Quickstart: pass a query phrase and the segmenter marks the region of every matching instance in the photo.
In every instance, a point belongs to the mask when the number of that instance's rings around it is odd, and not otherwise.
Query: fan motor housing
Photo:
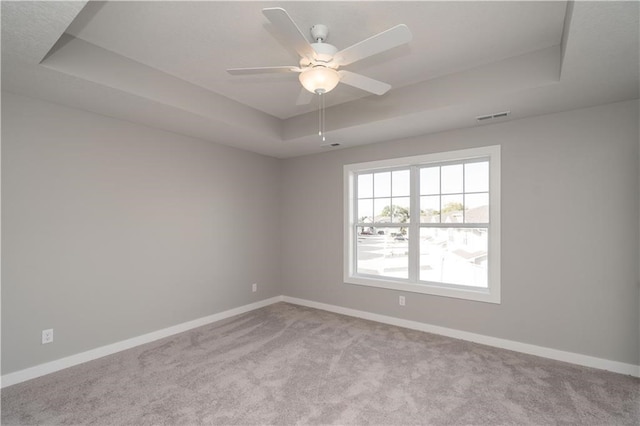
[[[334,56],[338,51],[336,47],[330,44],[326,43],[312,43],[311,46],[315,50],[316,54],[316,60],[323,62],[328,62],[332,60]]]
[[[337,68],[336,66],[332,66],[330,63],[338,50],[335,46],[327,43],[312,43],[311,45],[316,53],[315,57],[313,60],[303,57],[300,61],[300,66],[305,67],[311,65],[322,65],[327,66],[333,68]]]

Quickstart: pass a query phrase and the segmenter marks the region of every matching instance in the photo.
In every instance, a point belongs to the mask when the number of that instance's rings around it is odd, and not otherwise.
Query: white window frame
[[[499,304],[501,300],[500,278],[500,145],[491,146],[421,155],[344,165],[344,283],[456,298]],[[482,158],[489,160],[489,194],[488,267],[488,288],[479,288],[430,282],[417,281],[417,271],[409,270],[409,279],[395,279],[391,277],[375,277],[358,275],[356,271],[356,239],[354,210],[355,206],[355,175],[359,173],[385,169],[431,165],[456,161],[463,161]],[[418,249],[418,238],[411,237],[409,241],[409,257],[417,257]],[[419,235],[419,222],[414,219],[420,215],[411,214],[412,220],[409,225],[410,235]],[[418,197],[415,179],[412,183],[412,212],[418,211],[416,201]],[[409,262],[415,269],[416,262]]]

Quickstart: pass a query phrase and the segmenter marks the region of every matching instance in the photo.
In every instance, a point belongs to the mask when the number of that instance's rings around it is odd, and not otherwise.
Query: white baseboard
[[[271,298],[190,321],[104,346],[93,349],[77,354],[4,375],[0,379],[0,387],[5,387],[32,379],[96,359],[170,336],[221,320],[257,309],[282,301],[282,295]]]
[[[282,301],[294,304],[411,329],[427,332],[538,356],[637,377],[640,377],[640,366],[569,352],[479,334],[457,330],[399,318],[286,296],[278,296],[194,320],[118,342],[18,371],[4,375],[0,379],[0,387],[5,387],[32,379],[96,359],[205,325]]]
[[[545,347],[494,337],[408,320],[332,305],[292,297],[284,296],[281,298],[285,302],[332,312],[402,327],[431,333],[523,353],[593,368],[605,370],[636,377],[640,377],[640,365],[629,364]]]

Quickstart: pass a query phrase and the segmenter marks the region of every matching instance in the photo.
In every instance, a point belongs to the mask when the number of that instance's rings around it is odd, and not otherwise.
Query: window
[[[500,146],[480,148],[348,165],[344,166],[345,184],[345,252],[344,281],[348,283],[496,303],[500,303]]]

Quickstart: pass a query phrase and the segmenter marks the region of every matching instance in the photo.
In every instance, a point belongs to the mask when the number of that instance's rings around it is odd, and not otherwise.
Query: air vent
[[[340,146],[340,144],[338,143],[330,143],[332,144],[322,145],[321,148],[332,148]]]
[[[482,122],[494,119],[507,117],[510,113],[510,111],[503,111],[505,112],[501,112],[482,116],[475,117],[478,122]]]

